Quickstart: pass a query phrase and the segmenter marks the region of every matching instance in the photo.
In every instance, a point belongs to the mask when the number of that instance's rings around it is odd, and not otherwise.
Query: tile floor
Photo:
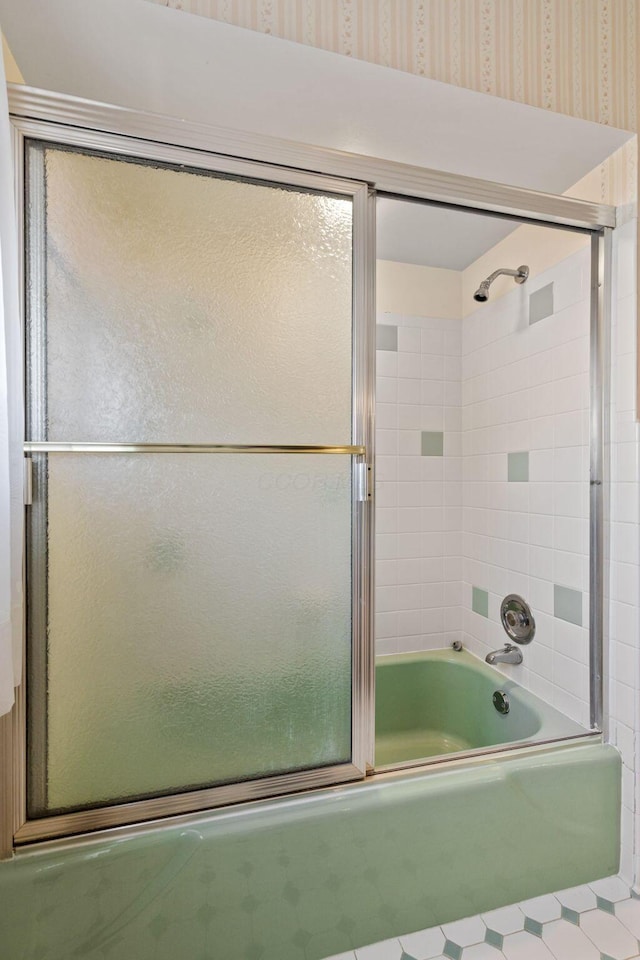
[[[618,877],[610,877],[585,885],[543,896],[476,916],[371,945],[333,957],[328,960],[640,960],[640,899],[632,898],[628,886]]]

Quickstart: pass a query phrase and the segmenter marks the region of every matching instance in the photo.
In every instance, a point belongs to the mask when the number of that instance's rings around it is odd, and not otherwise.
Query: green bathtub
[[[462,751],[466,752],[498,745],[581,736],[586,730],[490,666],[468,653],[444,650],[378,657],[376,671],[376,768]],[[507,714],[498,713],[493,703],[494,692],[506,693],[510,709]]]

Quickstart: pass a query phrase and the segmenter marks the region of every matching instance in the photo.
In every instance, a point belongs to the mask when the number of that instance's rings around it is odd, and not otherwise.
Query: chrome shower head
[[[516,283],[521,284],[525,282],[529,275],[529,267],[526,265],[521,265],[516,270],[506,269],[499,269],[493,272],[489,277],[482,281],[473,296],[475,301],[482,302],[486,302],[489,297],[489,290],[490,286],[497,277],[501,275],[505,275],[513,277]]]
[[[481,302],[487,302],[489,295],[489,282],[486,280],[481,283],[479,287],[474,294],[474,300]]]

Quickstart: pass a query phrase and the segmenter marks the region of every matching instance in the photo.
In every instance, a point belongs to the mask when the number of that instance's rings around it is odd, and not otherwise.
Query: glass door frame
[[[354,583],[360,584],[357,599],[354,592],[354,718],[354,757],[359,760],[352,779],[359,779],[373,762],[374,656],[372,620],[372,567],[374,523],[372,517],[375,329],[375,193],[504,217],[540,225],[568,226],[592,235],[591,326],[592,330],[591,491],[591,575],[590,637],[591,722],[594,734],[606,733],[606,679],[607,567],[606,558],[608,337],[611,266],[611,232],[617,223],[614,206],[558,196],[355,154],[159,116],[9,84],[9,100],[15,147],[19,228],[23,219],[23,137],[109,149],[118,144],[124,152],[170,160],[182,155],[190,165],[233,163],[235,172],[251,162],[250,177],[256,178],[256,161],[265,179],[293,183],[314,173],[335,193],[337,181],[346,178],[354,197],[354,234],[359,238],[354,247],[354,297],[360,341],[353,356],[355,379],[358,385],[354,414],[361,426],[353,438],[367,453],[354,458],[354,494],[358,516],[354,553]],[[12,845],[129,824],[120,830],[152,829],[156,819],[192,810],[201,813],[214,806],[209,790],[182,796],[182,802],[173,810],[167,798],[120,805],[111,816],[72,814],[63,823],[25,822],[25,695],[22,683],[12,715],[0,719],[0,804],[6,813],[0,827],[0,858],[11,855]],[[271,785],[267,792],[248,790],[245,796],[220,800],[229,803],[291,793],[324,784],[298,781]],[[334,784],[350,779],[340,776]]]
[[[375,213],[367,184],[248,161],[182,147],[139,140],[125,136],[21,119],[13,122],[18,173],[19,224],[25,223],[25,191],[27,176],[28,140],[97,151],[114,157],[127,156],[250,179],[347,197],[352,201],[352,291],[352,443],[348,445],[287,445],[143,443],[24,442],[27,483],[32,490],[33,454],[128,454],[197,453],[208,457],[228,453],[243,455],[339,455],[351,458],[352,617],[351,750],[351,761],[251,780],[33,819],[28,818],[25,787],[21,788],[19,818],[14,840],[18,844],[196,811],[364,779],[370,753],[371,673],[366,667],[371,659],[372,627],[369,612],[371,605],[370,525],[372,510],[371,488],[373,411],[369,402],[372,341],[366,312],[370,309],[369,245],[372,234],[369,218]],[[25,526],[27,553],[25,586],[27,630],[38,634],[38,645],[27,640],[32,657],[46,632],[45,511],[41,504],[29,503]],[[24,305],[21,311],[35,329],[35,341],[44,342],[46,328],[43,248],[29,254],[22,236]],[[26,400],[33,421],[43,420],[44,397],[35,394],[45,389],[42,348],[25,358],[32,372],[26,383]],[[17,707],[19,735],[20,779],[24,785],[29,777],[27,743],[28,714],[26,696],[21,695]],[[42,680],[37,690],[27,691],[39,716],[38,728],[46,729],[46,689]],[[30,189],[30,219],[44,230],[45,193],[35,199]],[[32,279],[30,303],[26,303],[26,266]]]

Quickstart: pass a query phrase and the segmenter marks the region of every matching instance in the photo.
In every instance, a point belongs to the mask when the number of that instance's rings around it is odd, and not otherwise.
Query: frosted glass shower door
[[[284,183],[247,176],[247,164],[201,169],[32,141],[27,142],[28,444],[34,475],[28,542],[28,812],[32,819],[200,791],[204,805],[359,776],[363,766],[354,753],[354,598],[359,597],[358,502],[352,478],[364,456],[353,374],[354,205],[361,186],[299,175]]]

